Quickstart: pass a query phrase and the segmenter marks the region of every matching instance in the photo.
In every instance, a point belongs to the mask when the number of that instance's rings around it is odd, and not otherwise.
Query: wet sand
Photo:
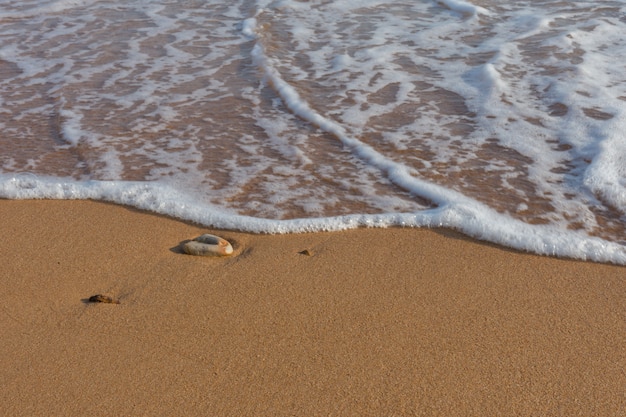
[[[448,230],[404,229],[363,229],[343,232],[273,236],[217,231],[119,206],[89,201],[0,201],[0,221],[4,236],[0,243],[0,403],[6,416],[80,415],[359,416],[507,416],[623,415],[626,411],[626,271],[623,267],[535,256],[471,240]],[[179,251],[180,243],[206,232],[214,232],[234,242],[235,256],[221,259],[192,257]],[[120,300],[120,304],[87,303],[88,297],[101,293]]]

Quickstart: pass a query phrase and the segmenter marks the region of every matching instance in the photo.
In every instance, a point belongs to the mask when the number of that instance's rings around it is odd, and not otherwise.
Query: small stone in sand
[[[308,249],[306,249],[301,251],[298,253],[304,255],[308,256],[312,256],[314,254]]]
[[[233,253],[232,245],[226,240],[220,237],[209,234],[204,234],[184,244],[183,247],[184,252],[191,255],[202,256],[227,256]]]
[[[90,297],[89,296],[88,302],[93,303],[105,303],[116,304],[120,304],[120,301],[112,298],[112,297],[100,294],[98,294]]]

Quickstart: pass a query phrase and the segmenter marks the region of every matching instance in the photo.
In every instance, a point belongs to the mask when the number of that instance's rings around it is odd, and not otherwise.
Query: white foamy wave
[[[598,150],[592,162],[586,170],[583,181],[588,188],[609,206],[626,215],[626,144],[624,140],[624,129],[626,129],[626,118],[622,115],[619,120],[611,124],[608,132],[603,132],[601,141],[598,145]]]
[[[87,182],[59,181],[54,179],[38,178],[30,173],[9,177],[0,175],[0,198],[23,199],[45,198],[50,199],[89,199],[107,201],[130,206],[191,221],[213,227],[259,233],[271,233],[275,234],[346,230],[361,227],[447,227],[459,230],[473,237],[540,254],[619,264],[626,264],[626,248],[621,245],[548,226],[531,225],[501,216],[487,208],[472,204],[462,205],[445,205],[440,208],[416,213],[369,215],[349,215],[336,217],[283,220],[273,220],[242,216],[219,207],[198,203],[194,197],[178,190],[163,185],[140,182],[92,181]]]
[[[408,2],[373,0],[318,2],[260,0],[254,3],[241,0],[192,2],[175,0],[119,3],[71,0],[10,2],[0,0],[0,99],[0,148],[0,188],[3,198],[91,198],[125,204],[217,227],[272,233],[336,230],[361,226],[452,227],[474,237],[537,253],[623,263],[626,205],[624,118],[626,114],[626,70],[616,58],[626,53],[626,24],[619,18],[626,10],[622,3],[496,2],[492,0]]]
[[[252,18],[245,19],[242,24],[242,33],[246,36],[251,37],[249,38],[254,38],[256,37],[255,33],[256,27],[256,18],[252,17]],[[262,10],[257,12],[257,14],[261,12]]]

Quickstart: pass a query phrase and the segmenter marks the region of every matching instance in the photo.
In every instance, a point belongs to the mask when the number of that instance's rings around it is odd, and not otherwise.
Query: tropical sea
[[[214,227],[261,233],[295,233],[369,227],[447,227],[476,238],[535,253],[626,265],[626,1],[365,0],[128,0],[120,3],[107,0],[0,0],[0,197],[11,199],[95,199],[131,206]]]

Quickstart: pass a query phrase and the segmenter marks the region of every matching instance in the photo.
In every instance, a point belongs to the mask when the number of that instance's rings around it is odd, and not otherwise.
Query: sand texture
[[[3,416],[76,416],[80,415],[165,416],[626,416],[626,269],[622,267],[540,257],[475,242],[448,231],[409,229],[364,229],[346,232],[271,236],[213,230],[122,207],[89,201],[0,201],[2,236],[0,243],[0,401]],[[204,233],[214,233],[231,241],[236,255],[228,258],[197,257],[183,254],[179,245]],[[121,304],[86,302],[95,293],[110,296]]]

